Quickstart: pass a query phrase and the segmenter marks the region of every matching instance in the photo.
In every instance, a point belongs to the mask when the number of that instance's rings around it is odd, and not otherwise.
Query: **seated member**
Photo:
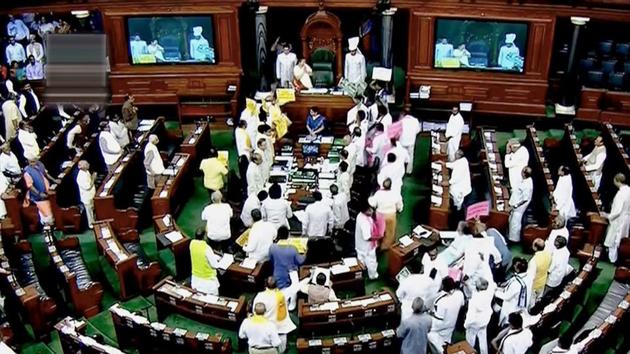
[[[264,303],[255,303],[254,308],[254,314],[243,321],[240,327],[238,336],[242,339],[247,339],[249,348],[248,354],[278,354],[278,349],[277,348],[282,344],[278,334],[278,330],[275,324],[264,317],[266,310]]]
[[[508,319],[509,327],[499,333],[499,334],[491,343],[492,347],[499,353],[506,354],[525,354],[532,345],[533,343],[532,332],[527,328],[523,328],[523,319],[520,313],[516,312],[510,314]]]
[[[324,131],[326,124],[326,117],[322,115],[319,111],[318,107],[312,106],[310,110],[306,120],[306,125],[309,135],[309,136],[316,137],[320,135]]]
[[[315,283],[309,282],[307,284],[303,284],[300,291],[308,295],[308,304],[320,304],[331,301],[337,301],[338,299],[333,289],[329,286],[327,286],[327,278],[326,274],[319,272],[315,277]]]
[[[211,247],[205,242],[205,231],[200,228],[195,232],[195,239],[190,242],[191,267],[192,271],[191,280],[191,288],[204,293],[214,295],[219,295],[219,283],[216,270],[220,261],[219,256],[215,254]]]

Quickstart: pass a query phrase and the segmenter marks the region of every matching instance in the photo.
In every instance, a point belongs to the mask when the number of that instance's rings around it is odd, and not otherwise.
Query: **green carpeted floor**
[[[413,227],[427,219],[429,204],[427,197],[429,193],[428,179],[430,139],[421,135],[416,146],[414,175],[405,179],[402,191],[405,205],[398,219],[397,234],[401,235],[410,232]],[[89,231],[79,235],[84,259],[92,276],[102,282],[106,289],[102,304],[103,311],[88,320],[88,334],[99,333],[108,344],[116,345],[116,338],[108,308],[117,301],[118,285],[113,269],[98,255],[93,233]],[[201,211],[208,201],[208,195],[204,188],[200,177],[196,177],[194,181],[195,187],[192,195],[177,217],[177,222],[186,234],[194,234],[196,227],[203,226],[200,216]],[[590,314],[595,310],[605,294],[613,276],[614,268],[609,264],[600,264],[601,274],[589,290],[583,314]],[[151,227],[142,232],[141,238],[142,245],[149,258],[160,261],[165,275],[174,273],[172,254],[168,251],[163,251],[158,254],[154,234]],[[198,331],[213,333],[218,332],[232,339],[233,344],[237,343],[236,333],[194,321],[179,315],[170,315],[164,322],[168,325]],[[48,274],[50,261],[41,235],[31,235],[29,240],[33,246],[38,274]],[[22,346],[21,352],[27,354],[61,353],[58,334],[52,333],[50,341],[45,343],[37,342],[28,343]],[[230,169],[237,170],[236,154],[231,132],[217,132],[212,135],[213,145],[220,150],[230,150]],[[124,308],[148,314],[151,320],[157,320],[154,304],[152,297],[137,297],[121,303]],[[513,137],[524,138],[525,134],[524,130],[517,130],[510,132],[497,132],[498,145],[503,149],[507,140]],[[381,279],[374,281],[365,280],[367,293],[392,285],[389,281]],[[384,275],[387,264],[386,255],[379,255],[379,272]],[[295,353],[295,335],[289,337],[289,353]],[[519,246],[512,249],[514,255],[524,255]],[[453,340],[464,339],[464,333],[457,331]],[[255,294],[244,294],[249,298]]]

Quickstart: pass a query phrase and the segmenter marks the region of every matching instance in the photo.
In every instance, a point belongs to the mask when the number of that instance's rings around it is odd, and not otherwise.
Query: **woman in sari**
[[[36,204],[40,218],[40,223],[44,225],[53,223],[53,215],[50,201],[48,199],[48,195],[50,186],[49,179],[57,183],[61,182],[49,175],[44,166],[39,160],[37,156],[28,156],[29,163],[24,169],[24,178],[27,188],[27,193],[25,203],[28,205],[31,201]]]
[[[306,125],[310,136],[315,137],[319,135],[324,131],[326,122],[326,118],[320,113],[318,107],[314,106],[310,108],[309,115],[307,116]]]
[[[307,64],[305,59],[301,59],[297,65],[293,69],[294,80],[293,83],[294,87],[299,90],[305,90],[313,88],[313,85],[310,76],[312,73],[312,68]]]

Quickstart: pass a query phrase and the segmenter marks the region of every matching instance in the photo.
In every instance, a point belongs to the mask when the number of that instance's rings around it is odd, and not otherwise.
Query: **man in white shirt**
[[[89,123],[89,115],[84,115],[68,132],[66,138],[66,148],[78,151],[82,148],[82,143],[77,139],[81,134],[88,135],[82,131],[87,128]]]
[[[337,183],[339,189],[339,193],[345,195],[350,200],[350,191],[352,182],[352,177],[348,170],[350,166],[345,161],[341,161],[338,167],[336,183]]]
[[[455,154],[454,159],[450,162],[446,162],[446,167],[450,169],[449,188],[449,193],[457,210],[461,210],[462,208],[465,197],[469,195],[472,191],[469,163],[466,157],[464,157],[463,151],[459,150]]]
[[[110,173],[113,166],[118,160],[122,155],[122,149],[117,140],[111,132],[110,125],[105,122],[101,123],[101,131],[98,138],[99,146],[104,161]]]
[[[262,202],[261,212],[264,220],[273,223],[277,230],[278,227],[283,226],[289,227],[288,219],[293,216],[290,203],[282,198],[282,189],[280,185],[275,182],[269,189],[269,198]]]
[[[243,205],[242,211],[240,217],[242,222],[244,226],[248,228],[252,226],[254,222],[253,217],[252,219],[251,212],[255,209],[260,209],[263,201],[267,199],[268,195],[267,191],[262,190],[256,194],[250,194],[245,201]]]
[[[340,193],[339,188],[336,184],[330,185],[330,190],[332,197],[333,201],[332,208],[334,221],[333,226],[333,230],[343,229],[345,224],[349,219],[348,203],[349,201],[348,195]]]
[[[558,179],[552,195],[559,215],[565,220],[567,220],[576,216],[576,212],[573,197],[573,188],[572,177],[569,168],[565,166],[560,166],[558,172]]]
[[[389,178],[392,182],[392,186],[391,189],[398,194],[401,194],[403,179],[405,172],[404,166],[397,161],[397,156],[393,153],[387,153],[387,162],[382,166],[380,171],[377,176],[377,182],[382,186],[384,180]]]
[[[352,140],[352,144],[356,152],[355,163],[355,167],[359,166],[363,167],[366,166],[366,161],[365,140],[365,136],[362,132],[361,128],[357,127],[353,129]]]
[[[472,295],[468,303],[468,307],[465,319],[464,326],[466,330],[466,340],[474,349],[476,341],[478,341],[480,350],[480,354],[488,354],[487,331],[487,327],[493,313],[492,302],[496,288],[495,282],[489,282],[485,279],[481,278],[476,281],[476,291]]]
[[[78,168],[79,170],[76,177],[76,182],[78,186],[80,200],[85,209],[89,229],[92,229],[95,218],[94,215],[94,198],[96,190],[94,184],[96,173],[90,173],[89,169],[90,167],[89,163],[84,160],[78,161]]]
[[[242,249],[246,252],[248,258],[250,258],[258,262],[263,262],[269,258],[269,250],[275,239],[277,232],[274,226],[270,223],[263,221],[261,213],[259,209],[254,209],[251,213],[251,217],[254,222],[249,233],[247,242]]]
[[[249,157],[252,151],[252,145],[248,131],[248,122],[242,118],[239,122],[237,127],[234,132],[235,136],[235,140],[238,157],[239,166],[239,170],[241,177],[246,175],[247,168],[249,161]]]
[[[146,173],[147,179],[147,185],[149,189],[155,189],[159,178],[165,170],[164,164],[161,156],[157,146],[159,142],[159,138],[155,134],[151,134],[149,137],[144,149],[144,165]]]
[[[20,111],[22,114],[23,118],[34,118],[40,112],[41,106],[39,99],[29,83],[26,83],[22,89],[22,93],[19,97],[18,104]]]
[[[39,156],[40,152],[40,148],[37,141],[37,136],[33,131],[33,127],[26,121],[20,121],[18,130],[17,135],[18,140],[22,146],[25,158],[29,160],[29,157],[35,157]]]
[[[21,64],[26,61],[26,57],[25,50],[22,44],[16,42],[15,37],[9,37],[9,43],[6,47],[5,51],[7,62],[8,63],[16,62]]]
[[[276,324],[281,343],[279,347],[279,353],[283,353],[286,349],[287,339],[287,334],[291,332],[297,328],[289,315],[286,297],[282,291],[277,286],[275,278],[271,276],[266,279],[266,289],[255,296],[254,303],[263,303],[266,309],[264,317]]]
[[[5,141],[9,141],[10,139],[14,138],[20,122],[22,117],[16,102],[16,97],[14,93],[10,93],[8,98],[2,104],[1,109],[4,116],[5,128],[5,135],[4,137]]]
[[[393,153],[397,156],[396,160],[399,164],[406,172],[410,163],[411,159],[408,152],[406,148],[405,148],[393,137],[390,141],[390,149],[387,153]]]
[[[582,158],[582,162],[584,165],[586,171],[590,176],[593,181],[594,186],[596,190],[598,190],[601,182],[603,166],[607,155],[607,151],[602,137],[598,136],[594,142],[595,147],[590,153]]]
[[[512,190],[509,201],[509,209],[510,213],[509,222],[509,228],[508,239],[512,242],[519,242],[521,239],[522,222],[524,214],[532,198],[533,192],[533,183],[531,177],[531,167],[525,167],[522,171],[522,182]]]
[[[312,198],[316,201],[306,207],[302,224],[302,235],[309,237],[317,237],[329,235],[333,227],[334,219],[330,204],[322,200],[322,194],[318,191],[312,192]]]
[[[354,98],[356,105],[351,108],[347,113],[347,117],[346,124],[349,129],[349,131],[351,134],[353,129],[356,124],[358,112],[363,112],[363,118],[365,118],[365,115],[368,109],[364,104],[360,95]]]
[[[231,237],[230,220],[233,215],[232,207],[226,203],[222,203],[222,193],[216,190],[211,197],[212,203],[206,206],[203,210],[201,215],[201,219],[206,222],[206,230],[208,239],[213,248],[223,250],[227,248],[227,244]]]
[[[44,77],[42,62],[37,61],[32,55],[28,57],[28,64],[27,64],[25,69],[26,75],[27,80],[42,80]]]
[[[345,54],[344,73],[344,77],[351,83],[358,83],[365,82],[366,75],[366,65],[365,58],[361,52],[358,49],[359,37],[353,37],[348,39],[349,49],[349,53]]]
[[[262,158],[261,170],[263,179],[265,182],[268,181],[273,163],[273,155],[268,153],[268,149],[270,149],[267,138],[261,138],[257,140],[255,152],[259,154]]]
[[[560,236],[567,240],[567,246],[568,244],[569,236],[569,232],[566,226],[565,221],[561,216],[557,216],[552,222],[552,229],[549,234],[545,242],[545,249],[551,252],[555,251],[555,237]]]
[[[448,160],[452,162],[455,158],[455,155],[459,148],[464,127],[464,120],[462,116],[459,111],[459,107],[453,107],[446,127],[445,136],[447,140],[447,146]]]
[[[604,243],[604,244],[608,249],[609,260],[613,263],[617,261],[618,253],[618,249],[622,238],[628,237],[628,231],[630,228],[630,188],[627,184],[625,175],[620,173],[615,176],[613,181],[618,190],[613,200],[610,213],[605,215],[609,222]]]
[[[419,120],[415,117],[407,113],[403,113],[403,117],[401,118],[402,126],[402,132],[400,137],[399,142],[402,147],[406,149],[409,157],[409,161],[407,165],[406,172],[407,174],[411,174],[413,171],[413,166],[415,151],[415,147],[417,135],[421,132],[421,126]]]
[[[376,251],[376,244],[372,240],[372,235],[373,221],[372,217],[373,213],[372,208],[366,203],[361,209],[356,218],[355,235],[355,249],[357,254],[357,258],[366,266],[369,278],[374,279],[378,278]]]
[[[434,302],[433,319],[431,330],[428,336],[430,342],[436,352],[442,352],[444,345],[452,342],[452,335],[456,325],[460,311],[465,302],[463,293],[457,289],[455,282],[451,277],[445,277],[442,282],[442,290]]]
[[[410,263],[407,268],[411,274],[401,280],[395,293],[401,304],[401,321],[412,315],[412,303],[415,298],[420,297],[427,308],[432,308],[435,299],[440,290],[441,282],[431,278],[425,268],[421,273],[416,264],[418,263]],[[418,285],[422,283],[422,287]]]
[[[245,319],[240,326],[238,337],[242,339],[247,339],[249,350],[248,354],[277,354],[281,342],[276,325],[264,317],[266,310],[266,306],[260,302],[254,304],[254,315]]]
[[[568,241],[562,236],[557,236],[554,241],[555,249],[552,253],[552,259],[548,274],[545,291],[546,294],[551,292],[555,293],[566,275],[570,272],[571,268],[569,264],[570,252],[566,246]]]
[[[13,37],[18,41],[22,41],[28,36],[30,32],[28,28],[22,20],[23,19],[18,19],[9,13],[8,18],[9,20],[7,24],[7,34],[9,37]]]
[[[448,43],[448,38],[443,38],[436,44],[435,51],[435,67],[442,67],[442,59],[453,57],[453,52],[454,48],[452,44]]]
[[[509,326],[506,330],[502,331],[491,343],[493,347],[498,353],[505,354],[526,354],[533,343],[533,336],[531,331],[527,328],[523,328],[523,319],[520,313],[511,313],[508,320]]]
[[[26,54],[28,57],[32,56],[34,57],[36,61],[41,62],[43,58],[44,54],[44,50],[42,44],[36,41],[36,36],[34,35],[30,35],[30,43],[27,45],[26,50]]]
[[[0,159],[0,172],[10,178],[11,180],[18,179],[21,177],[22,170],[20,166],[16,156],[12,151],[9,143],[4,143],[1,148]]]
[[[522,171],[524,167],[528,166],[529,158],[529,153],[526,147],[521,145],[517,139],[510,139],[507,144],[506,149],[505,162],[505,166],[508,170],[509,176],[509,180],[512,191],[518,187],[522,180]]]
[[[526,310],[530,307],[529,301],[532,297],[533,289],[533,274],[528,274],[528,264],[525,259],[516,257],[513,262],[513,276],[509,279],[504,287],[496,291],[495,297],[503,301],[499,315],[499,326],[507,325],[508,315],[522,310]]]
[[[293,80],[293,72],[294,68],[297,63],[297,58],[295,54],[291,52],[291,47],[287,44],[285,44],[281,53],[277,55],[276,64],[276,77],[279,82],[280,80],[280,86],[284,88],[290,87]]]
[[[265,180],[263,179],[262,168],[262,156],[255,152],[252,156],[251,161],[248,165],[246,176],[247,186],[247,191],[248,195],[256,194],[261,191],[265,189]]]
[[[111,134],[113,134],[114,139],[118,142],[119,146],[123,148],[130,143],[129,132],[123,121],[118,113],[114,113],[113,117],[108,123],[110,130]]]
[[[368,199],[369,204],[374,208],[377,213],[381,215],[385,222],[385,227],[384,234],[381,245],[381,250],[388,250],[395,241],[396,237],[397,213],[402,211],[403,207],[403,201],[400,193],[392,190],[392,180],[388,178],[383,181],[382,186],[375,194]]]
[[[435,247],[434,249],[428,250],[422,257],[421,261],[424,273],[429,274],[435,269],[435,278],[441,281],[444,277],[448,276],[448,264],[444,262],[443,258],[438,256],[438,251]]]

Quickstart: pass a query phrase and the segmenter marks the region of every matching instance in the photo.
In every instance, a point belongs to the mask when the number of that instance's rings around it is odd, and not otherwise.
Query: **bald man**
[[[532,171],[530,167],[524,167],[521,172],[522,179],[519,185],[513,187],[509,201],[509,208],[511,212],[509,219],[509,230],[508,237],[511,242],[519,242],[521,239],[521,233],[523,216],[532,198],[533,192],[533,182],[531,177]]]
[[[89,172],[90,165],[87,161],[83,160],[78,162],[78,168],[79,170],[76,177],[76,182],[78,186],[80,200],[85,209],[89,229],[92,229],[95,218],[94,213],[94,204],[95,188],[94,181],[96,176],[95,172],[91,173]]]
[[[147,184],[148,188],[152,189],[156,189],[156,183],[160,176],[165,170],[164,164],[157,146],[159,142],[159,138],[155,134],[151,134],[148,139],[148,140],[144,149],[144,163],[147,179]]]
[[[278,348],[281,344],[276,325],[264,317],[266,310],[264,303],[259,302],[254,304],[254,312],[253,316],[246,318],[242,323],[239,330],[239,338],[243,339],[247,339],[249,348],[248,354],[278,354]]]

